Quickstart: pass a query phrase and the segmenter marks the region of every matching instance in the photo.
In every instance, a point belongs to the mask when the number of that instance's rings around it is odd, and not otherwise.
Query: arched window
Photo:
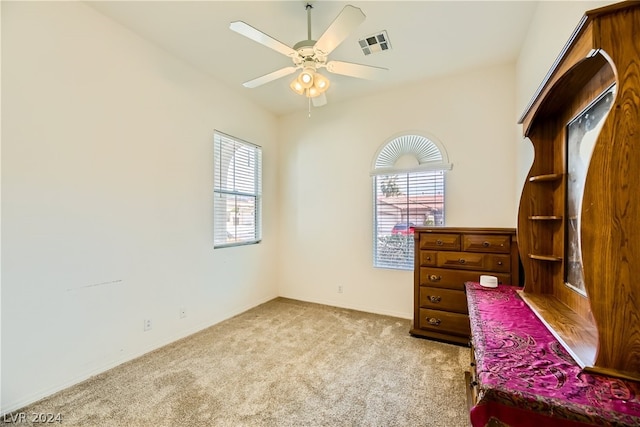
[[[444,172],[452,168],[444,147],[433,138],[428,138],[420,134],[412,133],[394,137],[386,141],[376,154],[371,173],[373,179],[374,201],[374,267],[412,270],[414,265],[414,246],[413,229],[417,226],[443,226],[445,201]]]

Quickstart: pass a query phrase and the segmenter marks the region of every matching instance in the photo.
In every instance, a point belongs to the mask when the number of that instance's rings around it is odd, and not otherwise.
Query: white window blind
[[[420,226],[443,226],[445,201],[444,172],[452,167],[447,161],[446,150],[429,139],[418,135],[404,135],[387,142],[377,154],[372,172],[374,188],[374,267],[412,270],[414,266],[414,228]]]
[[[374,177],[376,187],[375,204],[375,226],[377,237],[374,258],[376,267],[381,267],[403,269],[413,269],[414,263],[414,236],[413,231],[415,226],[442,226],[444,222],[444,171],[429,171],[403,174],[382,175]]]
[[[256,243],[260,242],[261,238],[262,158],[262,151],[260,147],[217,131],[214,135],[214,248]]]

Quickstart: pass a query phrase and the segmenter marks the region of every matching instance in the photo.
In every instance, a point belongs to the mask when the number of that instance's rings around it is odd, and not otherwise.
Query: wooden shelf
[[[528,257],[531,259],[543,261],[560,262],[564,259],[564,258],[551,255],[528,254]]]
[[[593,366],[595,359],[598,340],[595,326],[589,324],[581,317],[552,295],[527,293],[523,291],[518,291],[519,295],[577,362],[581,368]]]
[[[536,221],[553,220],[562,220],[564,216],[546,215],[532,215],[534,216],[529,216],[528,219]]]
[[[558,181],[562,179],[563,175],[564,174],[545,174],[541,175],[531,176],[529,179],[530,182],[543,182]]]
[[[640,224],[636,215],[640,210],[640,181],[628,173],[640,169],[640,132],[628,131],[639,127],[638,115],[628,113],[640,111],[640,81],[638,77],[637,32],[640,19],[640,1],[627,1],[590,11],[585,14],[520,119],[524,134],[533,146],[533,163],[522,190],[518,214],[518,236],[527,302],[585,370],[623,378],[640,379],[640,286],[634,286],[638,270],[636,260],[640,259]],[[588,156],[580,151],[585,130],[576,119],[590,114],[598,110],[598,129],[588,139],[591,150]],[[568,280],[581,282],[583,292],[577,292],[566,286],[566,275],[571,270],[582,276]],[[579,166],[580,173],[568,180],[574,163]],[[577,266],[572,265],[571,259],[580,259]]]

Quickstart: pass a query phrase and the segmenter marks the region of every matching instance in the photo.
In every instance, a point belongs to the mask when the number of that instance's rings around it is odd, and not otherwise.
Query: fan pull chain
[[[311,114],[311,98],[309,97],[307,97],[308,101],[308,117],[310,120]]]

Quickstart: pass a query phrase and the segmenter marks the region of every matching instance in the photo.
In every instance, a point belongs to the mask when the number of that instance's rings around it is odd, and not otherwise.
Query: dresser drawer
[[[471,234],[463,236],[462,245],[462,251],[485,252],[510,253],[511,247],[511,235],[492,235]]]
[[[420,233],[419,248],[422,249],[449,250],[453,250],[455,251],[460,250],[461,244],[461,238],[459,234],[431,233]]]
[[[420,287],[420,307],[455,312],[463,314],[468,313],[467,302],[466,295],[464,291],[432,287]]]
[[[439,252],[437,256],[437,266],[447,268],[503,272],[510,272],[510,255],[487,254],[464,252]]]
[[[419,261],[421,266],[436,266],[437,256],[436,257],[437,252],[431,251],[425,251],[421,250],[419,253]]]
[[[467,315],[437,310],[425,309],[420,309],[419,327],[428,330],[444,332],[464,336],[470,336],[470,328],[469,319]]]
[[[464,290],[464,283],[468,281],[479,282],[480,276],[487,272],[473,271],[461,271],[450,269],[431,268],[423,267],[420,268],[419,281],[420,286],[438,287],[443,288]],[[492,273],[490,274],[497,277],[499,284],[511,284],[511,274],[506,274]]]

